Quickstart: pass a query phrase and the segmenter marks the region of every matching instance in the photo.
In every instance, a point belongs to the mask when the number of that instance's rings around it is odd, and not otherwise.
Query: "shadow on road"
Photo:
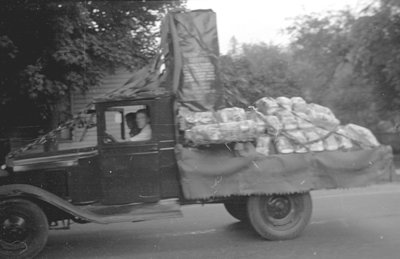
[[[242,244],[262,240],[253,230],[249,224],[240,222],[236,222],[214,229],[195,231],[182,231],[184,227],[181,228],[168,225],[158,233],[152,229],[141,228],[137,229],[131,224],[126,224],[122,224],[117,228],[113,228],[96,225],[74,225],[72,230],[63,232],[57,231],[53,231],[45,248],[42,254],[42,258],[106,258],[110,257],[119,258],[128,258],[133,255],[137,256],[140,255],[158,253],[178,253],[184,251],[196,251],[204,249],[204,244],[207,244],[207,249],[213,250],[231,246],[234,243]],[[66,256],[60,257],[60,254]]]

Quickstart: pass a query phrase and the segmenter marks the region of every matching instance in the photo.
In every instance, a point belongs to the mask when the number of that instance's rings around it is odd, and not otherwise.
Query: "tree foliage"
[[[63,2],[44,0],[25,1],[21,0],[4,0],[0,12],[0,63],[2,68],[0,72],[0,100],[2,107],[0,117],[6,121],[27,113],[33,108],[32,116],[36,116],[36,121],[40,120],[37,114],[45,115],[52,103],[64,96],[71,90],[85,90],[96,85],[106,71],[112,71],[118,67],[125,67],[129,69],[137,69],[147,63],[154,55],[157,50],[158,25],[163,15],[168,9],[180,6],[182,1],[96,1],[89,1],[81,2],[77,1]],[[7,107],[13,110],[12,116],[4,112]]]
[[[293,38],[290,47],[293,58],[293,66],[295,77],[301,86],[303,95],[308,99],[330,107],[344,123],[351,121],[363,124],[368,124],[372,123],[370,114],[374,112],[371,109],[376,101],[373,97],[372,87],[365,78],[356,72],[352,56],[354,51],[357,39],[352,36],[353,27],[357,21],[356,17],[350,11],[342,11],[335,13],[329,13],[323,16],[317,15],[308,15],[298,18],[293,25],[287,29]]]
[[[261,43],[259,44],[242,44],[239,50],[232,50],[226,55],[221,58],[221,68],[222,80],[224,87],[226,99],[230,105],[248,106],[262,96],[268,95],[276,97],[281,96],[291,96],[299,94],[299,89],[293,77],[289,68],[290,64],[290,55],[283,50],[276,46]]]
[[[345,121],[355,121],[373,127],[383,118],[390,118],[400,107],[400,5],[397,1],[383,0],[376,4],[368,5],[360,14],[354,14],[348,11],[343,11],[323,16],[306,16],[299,19],[288,31],[294,35],[291,47],[296,59],[305,61],[312,66],[316,74],[313,76],[315,83],[310,83],[310,89],[314,92],[313,97],[320,102],[334,108]]]
[[[330,107],[344,123],[353,122],[373,128],[383,119],[391,119],[398,116],[396,123],[400,122],[398,111],[400,107],[400,2],[393,0],[383,0],[370,5],[359,13],[354,13],[348,10],[297,17],[287,31],[291,37],[290,45],[286,47],[262,44],[255,44],[238,46],[237,40],[230,43],[236,48],[223,57],[222,68],[227,95],[233,100],[238,96],[243,97],[245,103],[251,103],[255,99],[263,95],[273,96],[282,95],[290,96],[297,95],[303,96],[306,100]]]
[[[352,27],[352,37],[355,39],[352,54],[353,63],[357,72],[371,83],[375,85],[375,94],[381,98],[382,103],[380,108],[384,111],[397,111],[400,107],[400,4],[398,1],[386,0],[382,0],[378,6],[371,6],[365,10],[366,15],[360,17]]]
[[[286,29],[291,36],[290,52],[293,54],[293,68],[297,78],[305,88],[306,95],[310,99],[321,101],[325,95],[336,74],[337,68],[341,65],[347,62],[347,55],[351,47],[351,43],[348,37],[349,26],[353,21],[352,15],[346,11],[338,13],[330,13],[325,16],[307,15],[297,18],[292,26]]]

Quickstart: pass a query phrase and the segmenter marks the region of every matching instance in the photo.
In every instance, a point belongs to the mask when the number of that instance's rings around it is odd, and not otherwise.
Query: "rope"
[[[45,143],[50,139],[54,139],[60,131],[67,128],[71,128],[82,121],[82,114],[87,114],[87,111],[92,107],[93,103],[91,102],[83,109],[79,112],[71,119],[63,123],[56,128],[41,136],[37,138],[32,142],[16,150],[9,153],[7,157],[10,158],[14,157],[18,154],[25,152],[32,149],[33,147],[37,145],[41,145]]]
[[[354,143],[359,146],[365,145],[365,144],[360,141],[356,139],[354,139],[346,135],[337,132],[337,128],[332,130],[324,127],[320,125],[317,125],[308,119],[301,116],[292,110],[287,109],[286,107],[279,103],[277,103],[279,107],[284,109],[284,110],[288,111],[296,117],[302,119],[302,120],[311,124],[315,127],[329,132],[324,136],[312,141],[310,141],[303,143],[300,142],[288,133],[283,130],[278,133],[281,134],[293,141],[297,144],[308,149],[310,149],[305,145],[309,145],[326,139],[333,134],[335,134],[346,138],[350,140]],[[367,145],[367,146],[372,148],[374,146],[370,145]]]

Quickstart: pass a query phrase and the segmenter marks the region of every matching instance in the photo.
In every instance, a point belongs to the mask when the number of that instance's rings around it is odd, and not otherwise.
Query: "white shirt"
[[[130,141],[141,141],[150,140],[152,136],[152,132],[151,128],[149,124],[147,124],[140,132],[140,133],[130,138]]]

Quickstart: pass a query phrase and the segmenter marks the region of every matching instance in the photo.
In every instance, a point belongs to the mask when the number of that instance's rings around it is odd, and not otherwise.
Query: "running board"
[[[123,222],[134,222],[151,220],[182,217],[182,213],[180,209],[180,206],[176,200],[163,200],[156,203],[141,203],[122,205],[113,205],[109,206],[103,205],[88,205],[81,209],[86,212],[85,214],[93,221],[105,224]]]
[[[54,194],[35,186],[24,184],[12,184],[0,186],[0,200],[12,198],[28,198],[42,201],[59,209],[71,215],[72,218],[79,222],[91,222],[103,224],[122,222],[133,222],[158,219],[178,217],[182,217],[179,204],[178,199],[171,199],[161,200],[156,203],[140,203],[121,205],[115,205],[109,206],[97,204],[80,206],[71,204],[71,203]]]

